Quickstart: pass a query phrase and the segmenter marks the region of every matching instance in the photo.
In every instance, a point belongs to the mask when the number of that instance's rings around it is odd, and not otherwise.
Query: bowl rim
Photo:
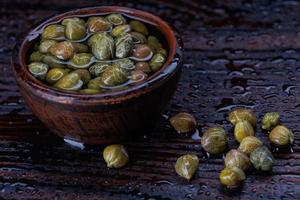
[[[183,49],[182,41],[178,33],[166,22],[160,18],[148,12],[127,7],[111,6],[98,6],[96,7],[89,7],[72,10],[63,13],[48,17],[40,22],[32,28],[23,40],[21,45],[14,49],[13,55],[11,61],[14,73],[19,85],[30,88],[33,93],[54,102],[58,102],[66,104],[73,103],[78,104],[82,104],[83,101],[90,104],[97,104],[101,103],[106,104],[112,104],[140,96],[162,85],[181,68]],[[50,24],[56,23],[65,18],[80,16],[90,16],[98,14],[120,13],[134,18],[135,17],[159,28],[161,34],[165,37],[169,49],[168,56],[165,63],[161,69],[153,74],[151,78],[143,83],[131,86],[127,89],[105,93],[93,94],[82,94],[62,91],[48,86],[37,79],[28,72],[26,63],[27,59],[26,55],[28,50],[28,46],[32,40],[39,36],[43,28]]]

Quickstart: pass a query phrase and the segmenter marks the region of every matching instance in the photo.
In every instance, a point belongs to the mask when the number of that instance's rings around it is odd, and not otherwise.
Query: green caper
[[[39,62],[33,62],[28,65],[28,68],[31,74],[39,79],[44,79],[47,73],[49,66],[47,64]]]
[[[106,15],[107,22],[108,20],[111,24],[115,25],[119,25],[126,24],[127,22],[127,20],[120,14],[111,14],[107,16]]]
[[[133,32],[135,31],[131,32],[130,33],[133,39],[133,42],[136,44],[143,44],[147,43],[147,38],[142,34],[138,32]]]
[[[102,86],[101,88],[102,84],[103,86],[102,79],[101,77],[97,77],[93,79],[91,79],[88,83],[87,88],[90,89],[101,90]]]
[[[97,89],[93,89],[88,88],[84,89],[79,90],[79,93],[82,94],[96,94],[101,93],[101,90]]]
[[[73,43],[73,45],[75,49],[76,53],[88,53],[89,51],[89,47],[87,45],[80,43]]]
[[[135,65],[135,69],[140,70],[146,73],[150,73],[151,71],[149,64],[150,63],[144,62],[137,62]]]
[[[73,73],[77,73],[80,77],[80,78],[83,82],[83,84],[87,84],[91,79],[91,77],[89,71],[85,69],[78,69],[72,72]]]
[[[68,71],[62,68],[52,68],[52,70],[51,68],[47,74],[46,79],[46,80],[50,85],[51,83],[51,85],[55,83],[59,80],[65,75],[69,72]]]
[[[59,80],[56,82],[54,86],[57,88],[65,90],[74,91],[81,89],[81,88],[83,85],[83,81],[81,79],[79,74],[77,73],[73,73],[73,72],[64,76]]]
[[[248,155],[250,155],[254,150],[260,146],[264,145],[263,144],[263,142],[259,139],[256,137],[252,136],[248,136],[244,138],[241,142],[238,149],[239,151],[244,153]]]
[[[114,56],[114,48],[115,50],[114,42],[113,38],[108,34],[105,32],[103,33],[98,33],[91,37],[89,42],[92,48],[92,52],[95,57],[100,60],[107,60]]]
[[[277,146],[282,147],[287,146],[293,144],[294,140],[294,135],[291,130],[290,130],[284,126],[280,125],[278,125],[273,129],[269,135],[269,138],[272,143]]]
[[[203,149],[208,152],[212,154],[217,154],[221,153],[225,150],[227,143],[228,140],[227,135],[224,129],[220,127],[211,127],[205,132],[201,138],[201,144]]]
[[[274,127],[279,124],[279,121],[280,117],[279,113],[275,112],[270,112],[265,114],[262,120],[262,129],[269,130],[270,130]]]
[[[84,20],[77,17],[72,17],[74,18],[67,18],[63,20],[61,24],[65,26],[69,23],[71,23],[69,22],[75,23],[73,22],[81,24],[85,24],[85,21]]]
[[[39,46],[39,51],[42,53],[48,53],[50,47],[51,47],[58,42],[54,40],[45,40],[41,42]]]
[[[197,125],[196,119],[191,114],[184,112],[180,112],[182,113],[179,113],[170,118],[170,120],[169,120],[171,124],[178,133],[186,133],[191,132],[195,130]]]
[[[132,30],[137,32],[141,33],[146,36],[150,33],[149,32],[146,26],[141,22],[136,20],[131,20],[133,21],[130,21],[129,25],[131,26]]]
[[[38,51],[35,51],[30,55],[29,60],[31,62],[42,62],[43,60],[44,54],[42,54],[42,53]]]
[[[161,49],[162,49],[162,45],[159,41],[155,36],[149,36],[147,40],[147,42],[149,46],[152,50],[155,54],[156,53]]]
[[[237,108],[229,113],[228,120],[229,121],[234,125],[238,123],[240,121],[248,121],[254,128],[256,125],[256,117],[252,110],[244,108]]]
[[[155,72],[159,70],[164,64],[166,60],[165,56],[163,54],[159,53],[155,54],[154,55],[150,61],[149,64],[152,71]]]
[[[246,177],[244,171],[237,167],[226,167],[226,168],[222,170],[219,177],[220,181],[223,185],[225,185],[230,188],[234,188],[239,186],[239,184],[240,184],[244,181]]]
[[[250,136],[254,136],[254,130],[251,124],[247,121],[243,121],[245,120],[241,121],[238,121],[240,122],[236,123],[234,130],[234,134],[235,138],[238,142],[241,142],[245,137]]]
[[[86,34],[86,29],[84,24],[73,21],[71,21],[67,23],[66,26],[65,34],[68,39],[73,40],[78,40],[83,38]]]
[[[224,162],[226,167],[234,167],[234,166],[239,168],[245,171],[250,168],[251,164],[249,159],[247,155],[235,149],[231,149],[226,155]]]
[[[111,66],[110,64],[106,63],[97,63],[93,65],[89,68],[89,73],[90,71],[91,75],[95,76],[99,76],[102,73],[109,67]]]
[[[257,170],[266,171],[271,171],[273,166],[274,160],[273,156],[267,147],[263,146],[256,148],[250,155],[250,160],[252,164]]]
[[[117,26],[116,27],[112,29],[111,35],[114,37],[119,37],[125,34],[126,33],[130,32],[131,30],[131,26],[126,24],[125,25],[121,25]]]
[[[63,60],[67,60],[73,57],[73,56],[75,52],[75,48],[72,42],[67,41],[63,41],[55,44],[49,48],[50,53],[58,58]]]
[[[152,52],[151,48],[147,45],[143,44],[136,44],[133,49],[133,51],[132,56],[136,58],[145,60],[145,59],[149,58],[148,60],[152,59],[151,58]]]
[[[124,59],[120,59],[116,62],[114,63],[117,65],[121,68],[128,70],[131,70],[135,68],[134,62],[127,58],[122,58]]]
[[[124,166],[128,163],[129,159],[128,153],[123,145],[113,144],[115,145],[110,145],[105,148],[103,152],[103,157],[107,165],[107,167],[112,168],[119,168]]]
[[[119,67],[120,66],[114,64],[115,65],[113,65],[105,70],[101,75],[100,78],[101,76],[102,83],[106,85],[107,86],[115,86],[119,85],[128,81],[128,74],[126,69]]]
[[[192,154],[185,154],[187,155],[180,156],[177,160],[175,166],[175,170],[178,175],[188,180],[190,180],[191,179],[198,168],[199,162],[199,160],[197,156]]]
[[[90,17],[87,22],[88,31],[92,33],[100,32],[105,31],[107,31],[111,29],[112,28],[112,24],[106,19],[102,17]]]
[[[90,64],[91,60],[93,56],[92,54],[88,53],[78,53],[77,55],[76,53],[70,61],[72,63],[72,67],[77,68],[88,68]]]
[[[52,24],[54,25],[50,25],[45,28],[42,33],[42,38],[45,39],[49,39],[60,40],[65,38],[65,27],[62,25]]]
[[[54,56],[50,55],[44,55],[42,59],[42,63],[43,62],[49,65],[49,67],[54,68],[63,68],[65,67],[61,60],[60,60]]]
[[[119,37],[115,40],[116,53],[116,57],[119,58],[124,58],[129,56],[133,48],[133,40],[130,34],[125,34]]]

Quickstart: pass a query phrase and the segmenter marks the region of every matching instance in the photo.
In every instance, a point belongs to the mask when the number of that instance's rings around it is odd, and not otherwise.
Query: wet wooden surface
[[[299,125],[300,113],[300,86],[299,82],[300,74],[300,3],[296,1],[257,1],[251,4],[244,1],[158,1],[143,0],[139,1],[95,1],[63,0],[41,1],[37,0],[23,1],[1,0],[0,5],[0,199],[7,199],[300,199],[300,129]],[[182,35],[185,47],[183,73],[177,92],[153,133],[149,135],[142,134],[137,141],[126,144],[130,154],[130,162],[127,167],[117,170],[110,170],[106,168],[101,156],[102,147],[87,147],[83,150],[70,146],[47,131],[44,127],[25,105],[12,74],[10,67],[10,57],[16,40],[21,37],[38,21],[48,16],[71,9],[96,5],[123,5],[148,11],[158,15],[176,27]],[[260,119],[266,111],[278,111],[282,116],[282,122],[295,132],[295,143],[292,149],[286,149],[274,152],[276,160],[272,174],[261,174],[254,171],[248,172],[246,181],[242,187],[232,192],[227,190],[220,185],[218,175],[223,166],[222,156],[209,158],[202,150],[199,141],[193,140],[191,136],[179,136],[168,124],[167,117],[179,111],[187,111],[193,113],[198,120],[200,133],[208,127],[216,123],[224,126],[230,135],[230,149],[238,146],[233,140],[232,126],[226,122],[225,117],[229,111],[239,105],[254,109]],[[176,176],[173,166],[179,156],[186,153],[196,153],[200,159],[200,166],[194,178],[188,182]],[[268,145],[266,134],[258,127],[255,132]]]

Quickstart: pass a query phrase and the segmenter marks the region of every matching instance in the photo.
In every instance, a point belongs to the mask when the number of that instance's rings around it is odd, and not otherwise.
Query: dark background
[[[281,0],[271,1],[171,1],[148,0],[132,1],[105,1],[53,0],[49,1],[27,0],[1,0],[0,7],[0,198],[9,199],[190,199],[300,199],[300,130],[299,126],[300,104],[299,98],[300,90],[300,63],[299,59],[300,35],[300,3],[296,1],[285,1]],[[10,58],[15,43],[38,21],[54,14],[77,8],[98,5],[121,5],[148,11],[159,16],[177,28],[183,39],[185,48],[183,73],[176,93],[154,132],[146,136],[142,133],[138,141],[126,144],[130,155],[130,163],[124,169],[110,170],[106,168],[101,156],[101,147],[89,148],[81,150],[71,147],[47,131],[24,104],[10,68]],[[253,171],[247,172],[247,178],[243,186],[232,192],[221,186],[218,179],[219,173],[223,167],[223,156],[209,157],[202,151],[199,141],[194,140],[189,136],[178,136],[168,124],[167,117],[179,111],[186,111],[194,114],[198,121],[200,133],[214,124],[221,124],[228,131],[230,138],[230,148],[238,147],[233,138],[232,127],[225,119],[229,111],[238,106],[252,108],[260,119],[266,111],[279,111],[282,117],[282,123],[294,131],[296,140],[293,148],[277,151],[272,147],[276,160],[272,174],[263,174]],[[179,156],[186,153],[196,153],[200,159],[200,166],[194,178],[189,182],[177,176],[174,170],[174,163]],[[267,135],[258,127],[255,132],[268,145]]]

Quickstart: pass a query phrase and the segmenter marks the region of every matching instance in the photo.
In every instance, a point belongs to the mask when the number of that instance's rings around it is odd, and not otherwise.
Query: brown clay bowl
[[[170,100],[176,88],[181,72],[182,45],[178,36],[167,23],[158,17],[143,11],[122,7],[114,7],[97,7],[87,8],[70,11],[50,18],[41,23],[29,33],[19,48],[17,49],[12,58],[12,65],[16,79],[19,85],[22,96],[35,115],[54,133],[64,138],[87,144],[97,144],[121,142],[133,138],[136,134],[143,135],[152,129],[166,106]],[[27,69],[26,62],[35,42],[41,31],[46,25],[57,22],[65,18],[75,16],[85,16],[116,12],[125,14],[130,17],[136,17],[156,27],[161,33],[165,39],[169,49],[169,54],[165,65],[146,82],[142,84],[130,87],[129,89],[107,93],[90,95],[86,95],[63,92],[59,90],[51,88],[39,81],[30,74]]]

